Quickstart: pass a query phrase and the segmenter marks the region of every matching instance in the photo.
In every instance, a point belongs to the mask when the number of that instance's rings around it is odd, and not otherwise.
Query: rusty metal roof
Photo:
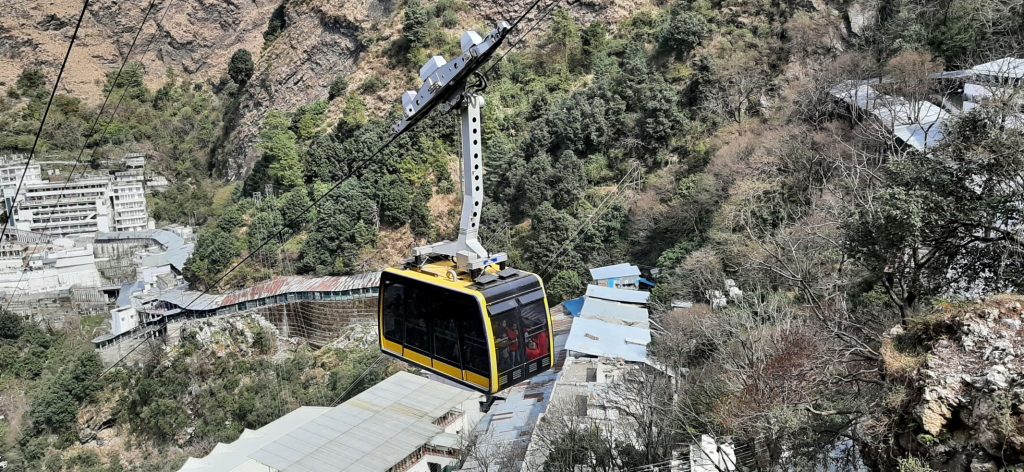
[[[375,272],[348,276],[324,277],[311,278],[299,276],[279,276],[243,289],[237,290],[226,294],[221,302],[221,306],[225,306],[239,303],[288,293],[311,292],[341,292],[371,288],[379,286],[380,272]]]

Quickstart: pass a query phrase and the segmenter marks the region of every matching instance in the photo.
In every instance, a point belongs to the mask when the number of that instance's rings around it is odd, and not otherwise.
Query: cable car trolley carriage
[[[439,104],[446,111],[459,109],[461,117],[463,203],[458,239],[415,248],[412,257],[401,267],[385,269],[381,276],[378,314],[380,347],[382,352],[488,395],[488,402],[493,401],[494,394],[551,368],[554,361],[553,339],[549,309],[541,279],[535,274],[507,267],[505,253],[490,254],[479,241],[478,236],[483,200],[483,180],[481,114],[484,101],[480,93],[486,86],[483,76],[475,72],[492,55],[510,30],[509,24],[503,22],[484,39],[474,32],[466,32],[461,41],[463,54],[447,62],[441,56],[433,56],[419,71],[424,83],[419,92],[408,91],[403,96],[404,119],[394,126],[399,133],[418,122]],[[474,76],[480,80],[468,91],[467,79]]]

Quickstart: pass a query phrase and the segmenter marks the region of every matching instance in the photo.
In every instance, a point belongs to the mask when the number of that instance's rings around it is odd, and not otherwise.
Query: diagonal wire
[[[369,365],[364,370],[356,379],[352,381],[349,385],[329,406],[337,406],[359,383],[371,370],[385,358],[384,354],[379,354],[377,358]]]
[[[23,170],[12,201],[12,212],[9,212],[0,231],[0,242],[4,239],[13,211],[13,202],[16,201],[22,187],[27,172],[37,147],[51,107],[57,93],[60,82],[68,62],[86,12],[89,5],[89,0],[84,0],[83,5],[56,79],[36,133],[34,139],[33,144]]]
[[[485,70],[484,75],[488,75],[507,55],[524,41],[527,36],[531,33],[541,24],[545,21],[547,17],[553,9],[553,7],[561,2],[561,0],[552,0],[552,2],[542,11],[537,20],[533,23],[531,27],[516,39],[508,48],[505,52],[504,52]],[[527,12],[527,14],[536,6],[537,2],[535,2]],[[518,20],[515,24],[518,25]],[[516,25],[511,28],[514,29]]]

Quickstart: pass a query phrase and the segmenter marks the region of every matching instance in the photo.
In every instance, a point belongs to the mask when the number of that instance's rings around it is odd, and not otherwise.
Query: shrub
[[[328,96],[329,100],[333,100],[338,97],[344,95],[348,87],[348,82],[346,78],[341,76],[337,76],[331,83],[328,90]]]
[[[228,73],[233,82],[243,87],[250,79],[254,71],[255,65],[251,53],[245,49],[238,49],[232,56],[229,63]]]
[[[19,76],[15,84],[17,89],[23,92],[30,92],[45,87],[46,78],[40,70],[36,69],[24,69]]]
[[[369,78],[360,85],[359,91],[366,94],[374,94],[379,92],[385,88],[388,84],[388,81],[379,76],[375,75]]]
[[[705,18],[699,14],[690,10],[682,10],[677,7],[673,11],[669,20],[662,34],[662,44],[667,50],[672,51],[677,58],[681,58],[693,51],[710,32],[710,26]]]
[[[403,20],[403,30],[402,34],[409,51],[423,46],[427,33],[427,14],[419,0],[408,0]]]
[[[4,311],[0,313],[0,339],[16,339],[20,337],[24,331],[23,323],[20,317],[13,313]]]

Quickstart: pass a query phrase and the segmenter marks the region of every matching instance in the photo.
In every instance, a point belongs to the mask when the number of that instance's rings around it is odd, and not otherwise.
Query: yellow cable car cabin
[[[413,269],[388,268],[382,273],[379,297],[380,346],[383,352],[484,393],[493,394],[549,369],[554,361],[553,339],[549,311],[541,280],[537,275],[512,268],[498,271],[492,266],[475,279],[456,275],[453,263],[445,261]]]
[[[441,56],[433,56],[419,71],[423,83],[419,91],[407,91],[402,98],[404,118],[395,125],[395,132],[401,133],[419,121],[438,105],[460,111],[462,148],[461,157],[463,201],[458,240],[438,242],[414,248],[412,257],[404,267],[386,269],[381,276],[379,296],[379,338],[382,352],[487,394],[489,401],[481,406],[486,411],[494,394],[551,368],[553,361],[553,339],[549,312],[541,278],[534,274],[504,267],[505,253],[489,253],[478,240],[483,202],[482,117],[483,97],[477,93],[487,87],[482,74],[474,73],[498,47],[511,27],[502,21],[486,38],[469,31],[462,38],[462,54],[447,62]],[[469,76],[477,77],[480,83],[466,88]]]

